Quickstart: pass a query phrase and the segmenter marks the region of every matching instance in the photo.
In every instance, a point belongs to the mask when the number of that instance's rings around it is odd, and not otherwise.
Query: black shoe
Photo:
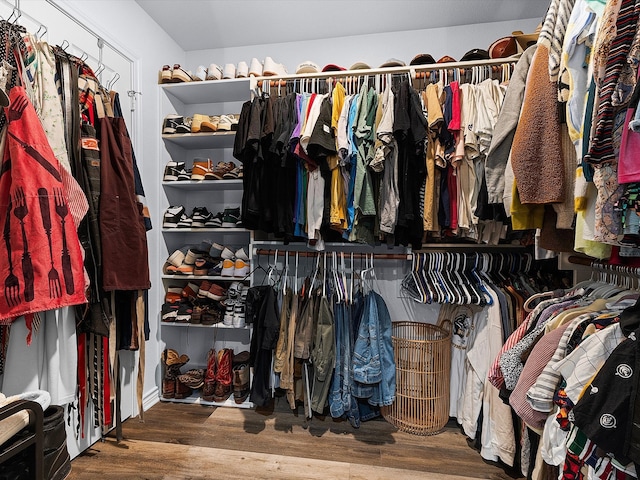
[[[185,170],[185,162],[180,162],[171,161],[166,164],[164,172],[163,181],[177,181],[181,172]]]
[[[211,219],[212,215],[207,209],[206,207],[194,207],[191,217],[192,223],[192,228],[201,228],[205,227],[207,222]]]
[[[176,228],[185,212],[185,207],[181,206],[171,206],[165,211],[163,221],[163,228]]]
[[[177,130],[178,125],[182,124],[184,121],[183,117],[175,114],[166,116],[163,123],[162,134],[173,134],[178,133]]]
[[[181,117],[181,121],[180,122],[176,124],[176,132],[174,133],[180,134],[191,133],[191,118],[189,117]]]

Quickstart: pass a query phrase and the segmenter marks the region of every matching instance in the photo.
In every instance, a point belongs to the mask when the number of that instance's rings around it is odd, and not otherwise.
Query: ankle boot
[[[214,394],[216,374],[217,369],[216,367],[217,357],[215,349],[210,349],[207,355],[207,369],[205,375],[204,383],[202,393],[202,399],[205,401],[214,401]]]
[[[250,389],[250,373],[248,364],[241,364],[233,367],[233,391],[234,401],[238,404],[243,403],[249,395]]]
[[[214,392],[214,402],[223,402],[228,399],[232,392],[232,363],[233,349],[225,349],[218,352],[217,364],[216,381]]]
[[[64,421],[64,407],[52,405],[44,413],[43,431],[44,439],[44,478],[52,480],[61,480],[67,477],[71,470],[71,465],[70,456],[67,449],[66,438],[66,433]]]
[[[164,369],[162,384],[162,394],[163,398],[184,398],[192,393],[186,393],[186,389],[182,388],[179,388],[177,378],[181,373],[180,368],[186,364],[189,360],[189,357],[184,353],[181,357],[174,349],[165,349],[162,354],[162,361]]]

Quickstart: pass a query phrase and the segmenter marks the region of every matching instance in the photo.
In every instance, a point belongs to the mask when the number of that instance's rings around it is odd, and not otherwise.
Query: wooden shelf
[[[246,330],[250,328],[248,325],[241,327],[235,327],[232,325],[226,325],[221,322],[215,324],[209,325],[197,324],[193,324],[186,322],[172,322],[162,321],[162,327],[170,327],[193,328],[210,328],[225,329],[242,330]]]
[[[249,278],[241,277],[214,276],[186,275],[162,275],[162,279],[183,280],[199,280],[222,281],[230,281],[228,282],[237,281],[249,281]]]
[[[227,407],[242,408],[248,409],[249,408],[253,408],[254,404],[247,399],[243,404],[238,404],[234,401],[232,393],[231,397],[224,402],[211,402],[203,400],[200,396],[193,395],[184,399],[167,398],[161,397],[160,400],[164,402],[181,403],[202,405],[211,406]]]
[[[243,187],[243,179],[234,179],[232,180],[207,180],[197,181],[193,180],[183,181],[163,181],[162,186],[166,188],[178,189],[188,191],[228,190],[241,190]]]
[[[225,132],[216,132],[176,134],[163,134],[162,138],[165,142],[169,142],[187,149],[205,149],[228,148],[233,148],[236,131],[227,131]]]
[[[208,232],[227,233],[249,233],[250,230],[243,228],[215,228],[200,227],[196,228],[179,228],[163,229],[162,232],[165,233],[204,233]]]
[[[195,104],[246,101],[250,98],[250,78],[239,78],[237,79],[228,79],[190,82],[163,84],[160,85],[164,92],[174,97],[185,104]]]

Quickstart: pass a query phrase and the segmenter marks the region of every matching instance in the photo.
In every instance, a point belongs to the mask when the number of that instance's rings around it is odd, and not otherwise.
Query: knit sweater
[[[531,63],[520,120],[514,138],[511,154],[511,158],[521,203],[548,203],[563,202],[565,198],[565,168],[562,156],[562,147],[557,109],[557,83],[549,81],[548,72],[549,53],[546,46],[539,44]]]

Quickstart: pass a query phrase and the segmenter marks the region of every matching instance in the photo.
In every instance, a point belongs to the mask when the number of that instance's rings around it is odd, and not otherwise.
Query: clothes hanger
[[[311,281],[309,290],[308,294],[308,298],[311,298],[317,276],[319,271],[319,267],[320,257],[319,255],[316,255],[316,260],[315,267]]]

